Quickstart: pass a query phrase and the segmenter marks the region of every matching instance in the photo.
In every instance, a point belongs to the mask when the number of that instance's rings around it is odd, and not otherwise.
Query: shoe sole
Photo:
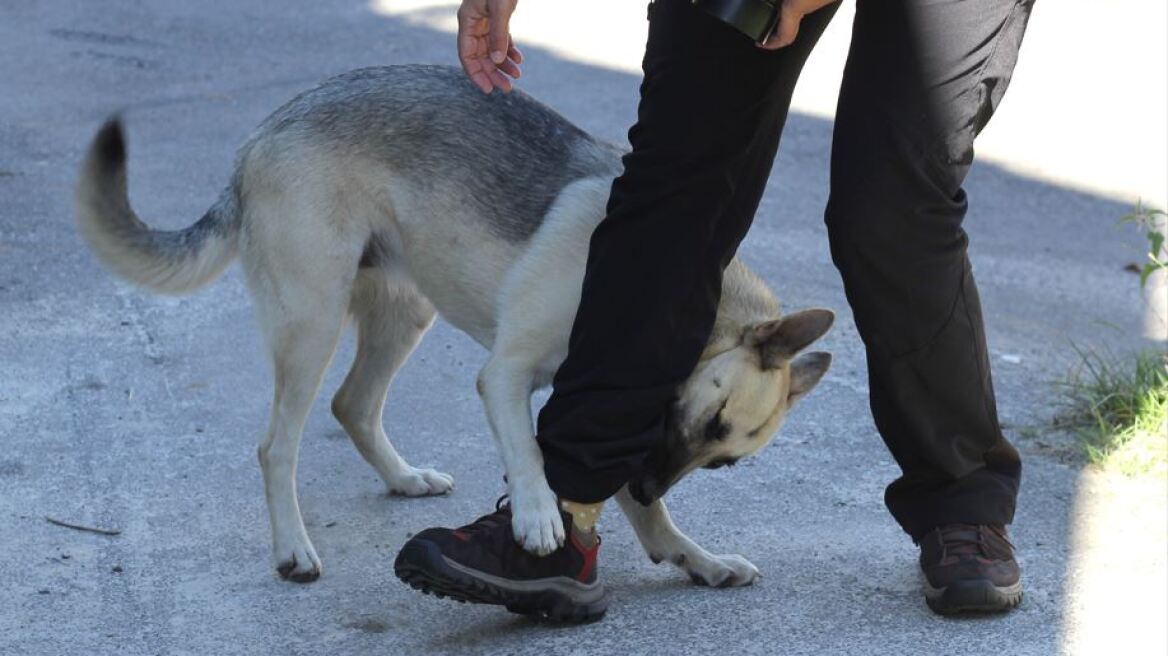
[[[970,580],[956,582],[942,588],[934,588],[926,583],[925,595],[927,604],[931,610],[938,614],[945,615],[1006,612],[1016,607],[1022,602],[1023,594],[1021,582],[1008,586],[996,586],[988,580]]]
[[[608,607],[608,595],[602,584],[598,582],[588,585],[563,577],[538,581],[509,581],[448,560],[436,544],[422,540],[410,540],[402,549],[395,561],[394,570],[397,577],[412,588],[439,598],[450,598],[454,601],[505,606],[508,611],[551,622],[576,624],[597,621],[603,617]]]

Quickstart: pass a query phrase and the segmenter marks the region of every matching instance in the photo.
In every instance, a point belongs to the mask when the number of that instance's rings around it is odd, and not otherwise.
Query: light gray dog
[[[301,430],[347,318],[355,321],[359,340],[354,364],[332,402],[332,411],[392,493],[413,496],[447,493],[454,483],[448,474],[410,466],[391,445],[382,426],[382,413],[390,381],[438,314],[491,351],[476,383],[507,472],[515,538],[532,552],[549,553],[564,541],[564,528],[533,432],[530,394],[548,382],[564,357],[580,294],[590,235],[603,215],[611,183],[621,170],[620,149],[597,141],[524,93],[482,95],[454,68],[431,66],[367,68],[336,77],[297,97],[266,119],[240,149],[232,181],[204,217],[184,231],[153,231],[136,217],[127,199],[124,139],[116,119],[101,129],[90,149],[76,191],[80,230],[103,263],[125,278],[160,293],[186,293],[214,280],[239,255],[274,366],[275,392],[269,428],[258,449],[271,521],[275,562],[281,576],[298,582],[316,580],[322,566],[301,520],[294,481]],[[809,310],[783,317],[771,291],[736,259],[726,269],[716,325],[698,365],[670,408],[672,430],[655,461],[671,463],[642,486],[637,503],[624,488],[617,499],[651,558],[677,563],[697,581],[716,586],[752,583],[759,571],[741,556],[710,554],[677,530],[660,498],[669,486],[696,468],[728,464],[769,444],[790,406],[815,386],[831,364],[829,353],[797,354],[827,331],[834,317],[829,310]]]

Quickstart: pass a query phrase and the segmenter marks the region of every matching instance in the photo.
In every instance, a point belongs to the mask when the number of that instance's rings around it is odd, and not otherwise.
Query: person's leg
[[[539,415],[538,435],[549,485],[565,503],[568,544],[545,557],[534,556],[515,544],[508,505],[460,529],[427,529],[405,544],[395,563],[395,574],[416,588],[466,601],[506,605],[509,610],[570,620],[595,619],[608,604],[596,572],[597,537],[583,534],[575,524],[592,525],[599,510],[593,504],[613,496],[638,470],[648,449],[663,438],[664,414],[677,387],[691,373],[711,332],[721,290],[721,275],[750,224],[766,183],[798,72],[835,7],[804,19],[798,43],[777,53],[758,49],[748,38],[692,6],[689,0],[659,0],[652,6],[638,121],[629,134],[633,149],[624,159],[625,172],[613,183],[606,216],[592,236],[579,309],[572,329],[569,351],[554,380],[552,397]]]
[[[722,273],[749,226],[766,183],[798,73],[835,9],[834,5],[807,18],[793,47],[775,52],[762,50],[734,29],[699,11],[687,0],[657,0],[652,11],[637,124],[628,132],[632,150],[623,158],[624,171],[613,183],[606,216],[592,235],[580,304],[571,333],[568,353],[553,379],[553,393],[538,415],[538,435],[549,485],[560,497],[588,503],[608,499],[639,470],[648,449],[663,439],[665,411],[676,389],[693,370],[710,334],[720,295]]]
[[[968,201],[961,186],[973,158],[973,140],[998,105],[1008,84],[1029,13],[1032,0],[969,0],[955,4],[921,0],[858,0],[853,36],[837,113],[832,158],[831,194],[826,216],[832,252],[867,350],[871,405],[876,425],[904,474],[886,490],[886,503],[899,524],[918,544],[937,527],[953,524],[1004,525],[1012,521],[1022,468],[1017,450],[1004,439],[997,418],[980,305],[966,250],[968,239],[962,227]]]

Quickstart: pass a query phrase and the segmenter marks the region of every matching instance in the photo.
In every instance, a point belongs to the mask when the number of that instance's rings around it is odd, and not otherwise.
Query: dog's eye
[[[712,461],[703,466],[704,469],[717,469],[730,466],[734,466],[738,462],[738,458],[731,458],[720,458]]]
[[[707,441],[720,441],[726,438],[731,432],[731,425],[722,419],[722,413],[728,401],[724,401],[716,413],[708,420],[703,429],[702,434],[703,438]]]

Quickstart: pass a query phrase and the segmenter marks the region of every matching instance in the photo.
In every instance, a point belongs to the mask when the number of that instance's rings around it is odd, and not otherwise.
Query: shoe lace
[[[510,506],[508,500],[510,495],[504,494],[496,501],[494,512],[482,516],[459,529],[463,533],[469,535],[481,534],[495,531],[502,527],[509,527],[511,520]]]
[[[991,535],[1004,542],[1011,551],[1015,547],[1009,540],[1003,528],[989,525],[952,524],[941,528],[940,537],[947,555],[958,556],[964,555],[997,558],[1002,557],[1001,550],[987,540]]]

